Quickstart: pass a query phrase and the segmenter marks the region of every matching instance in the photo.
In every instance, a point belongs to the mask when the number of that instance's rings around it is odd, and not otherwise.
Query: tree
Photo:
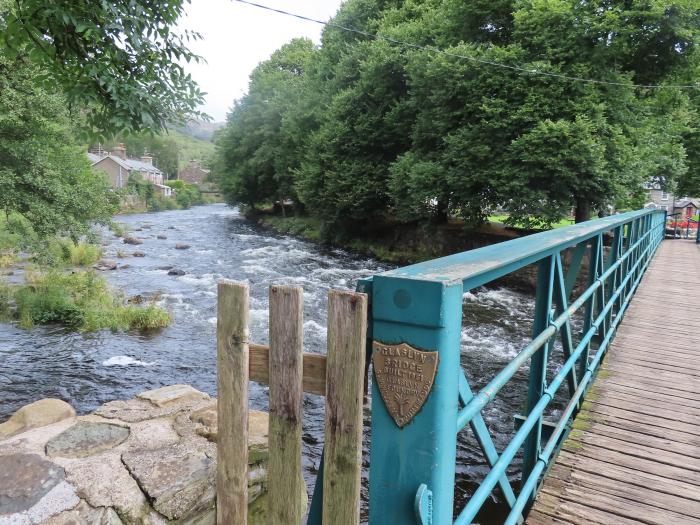
[[[13,58],[11,62],[0,51],[0,70],[5,71],[0,77],[0,207],[6,215],[20,214],[28,220],[38,235],[43,236],[59,233],[76,237],[87,232],[93,222],[106,223],[117,210],[116,200],[109,190],[106,180],[92,172],[81,145],[76,142],[71,120],[66,110],[66,102],[62,95],[48,92],[36,85],[35,78],[40,72],[24,58]]]
[[[496,209],[510,213],[510,223],[546,227],[573,213],[579,222],[611,206],[639,204],[643,182],[658,181],[668,186],[697,187],[700,159],[696,121],[699,107],[697,94],[670,85],[696,83],[699,69],[700,5],[697,1],[516,0],[347,0],[332,22],[360,32],[346,31],[333,24],[325,28],[320,49],[311,55],[298,89],[289,90],[288,77],[255,71],[248,93],[232,113],[219,146],[221,158],[228,159],[230,198],[255,202],[295,193],[304,208],[336,231],[363,230],[372,222],[389,218],[407,221],[445,221],[450,214],[478,224]]]
[[[313,109],[308,106],[304,99],[306,75],[312,58],[317,51],[309,39],[295,39],[274,53],[271,58],[258,66],[252,73],[248,94],[236,103],[227,120],[227,127],[218,138],[219,153],[217,171],[220,175],[220,186],[229,201],[241,201],[251,205],[266,201],[277,201],[287,199],[298,200],[293,183],[293,172],[299,165],[308,136],[308,128],[313,125]]]
[[[27,60],[38,66],[45,85],[61,87],[71,105],[81,110],[92,132],[115,131],[163,130],[168,123],[179,122],[185,117],[203,117],[196,108],[203,100],[203,94],[181,63],[201,59],[187,48],[187,42],[200,38],[198,33],[185,30],[181,35],[172,29],[189,0],[154,2],[147,0],[128,0],[83,2],[70,0],[58,0],[47,3],[41,0],[14,0],[0,3],[0,43],[6,57],[5,69],[0,69],[3,76],[16,60]]]

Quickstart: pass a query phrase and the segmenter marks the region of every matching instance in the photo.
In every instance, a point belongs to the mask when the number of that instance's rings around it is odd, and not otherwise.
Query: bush
[[[168,312],[154,304],[144,307],[126,304],[110,290],[105,279],[92,272],[82,272],[64,273],[55,270],[44,273],[36,273],[27,275],[27,284],[14,290],[12,294],[0,295],[0,300],[5,306],[0,305],[0,311],[7,310],[12,299],[16,301],[16,310],[13,315],[19,320],[22,327],[28,328],[38,324],[58,323],[82,331],[92,331],[106,328],[114,330],[148,330],[164,327],[170,324],[171,318]]]
[[[173,180],[171,181],[166,181],[166,185],[170,186],[174,191],[175,195],[175,199],[180,207],[184,208],[188,208],[194,205],[204,204],[204,200],[202,196],[201,192],[197,186],[193,184],[189,184],[181,180]]]
[[[37,252],[36,259],[41,263],[55,267],[60,267],[68,265],[77,266],[87,266],[93,264],[99,260],[102,255],[102,251],[100,246],[86,242],[80,242],[76,243],[70,239],[58,237],[54,237],[39,243],[35,246]]]

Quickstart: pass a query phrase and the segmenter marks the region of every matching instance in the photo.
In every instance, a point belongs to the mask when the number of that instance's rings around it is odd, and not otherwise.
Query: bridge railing
[[[383,273],[361,284],[360,289],[371,292],[371,334],[373,345],[372,437],[370,459],[370,524],[471,524],[498,487],[510,511],[505,524],[520,523],[536,493],[544,472],[563,440],[638,285],[665,232],[665,212],[655,210],[642,210],[598,219]],[[476,394],[460,365],[460,338],[462,326],[462,294],[533,264],[538,265],[532,340]],[[529,380],[525,412],[521,424],[503,450],[497,451],[482,414],[498,393],[529,362]],[[468,426],[476,439],[490,468],[454,521],[454,499],[457,435]],[[568,389],[567,401],[554,425],[543,425],[544,418],[562,384],[566,382]],[[519,488],[507,476],[521,448],[523,452]],[[555,351],[563,363],[548,376],[548,365]],[[571,299],[575,286],[583,279],[585,283],[577,298]],[[582,266],[588,268],[588,276],[579,276]],[[436,371],[424,363],[437,362]]]

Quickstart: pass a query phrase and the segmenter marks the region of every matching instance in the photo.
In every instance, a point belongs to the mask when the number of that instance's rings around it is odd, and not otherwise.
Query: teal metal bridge
[[[700,523],[700,369],[697,359],[697,299],[700,288],[700,247],[692,240],[664,240],[666,217],[663,211],[643,210],[602,218],[386,272],[357,285],[370,296],[371,316],[368,352],[374,363],[370,460],[369,525],[466,525],[479,521],[482,506],[496,496],[508,507],[504,524],[533,523]],[[537,265],[536,303],[531,341],[480,390],[474,391],[459,362],[463,294],[531,265]],[[506,448],[497,451],[483,415],[501,389],[529,364],[529,385],[521,417]],[[490,468],[463,508],[454,509],[458,433],[472,432]],[[638,458],[663,454],[671,448],[676,463],[685,455],[689,467],[655,471]],[[649,500],[643,485],[653,482],[668,487],[680,479],[682,496],[667,494],[673,507],[665,515],[663,490]],[[665,427],[672,428],[683,452],[663,437]],[[561,448],[565,462],[552,468]],[[643,298],[632,300],[642,281]],[[684,260],[668,263],[680,249]],[[670,279],[666,272],[680,267],[684,268]],[[679,314],[667,308],[678,300]],[[641,281],[654,259],[650,277]],[[598,427],[608,432],[602,436],[592,432]],[[590,389],[598,374],[596,392]]]

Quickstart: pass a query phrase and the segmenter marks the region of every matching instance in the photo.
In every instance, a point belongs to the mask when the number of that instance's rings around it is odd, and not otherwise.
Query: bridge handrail
[[[663,211],[652,209],[643,209],[599,218],[565,227],[554,229],[476,249],[388,271],[379,275],[383,277],[397,277],[431,281],[452,282],[461,279],[465,291],[478,287],[517,270],[550,255],[560,252],[584,241],[645,216],[664,213]]]
[[[415,484],[419,495],[431,494],[433,522],[423,515],[418,523],[466,525],[472,522],[498,485],[510,510],[506,525],[523,522],[523,513],[535,497],[543,474],[571,428],[571,420],[577,411],[643,275],[665,233],[666,213],[661,210],[638,210],[538,234],[375,275],[372,282],[374,339],[386,344],[405,342],[418,348],[437,350],[440,364],[431,396],[415,419],[428,426],[423,435],[419,424],[396,431],[388,422],[378,391],[373,389],[372,467],[392,456],[391,447],[414,451],[414,470],[423,453],[434,455],[421,481],[414,472],[397,482],[381,475],[370,474],[370,525],[382,522],[373,520],[372,509],[381,497],[403,500],[402,484]],[[459,333],[461,329],[461,294],[534,263],[539,264],[532,340],[477,393],[473,393],[459,361]],[[481,413],[527,361],[531,360],[526,415],[503,451],[498,454]],[[456,434],[469,425],[491,468],[454,522],[452,516],[455,453],[440,448],[456,446]],[[569,384],[567,402],[549,437],[543,437],[543,416],[565,380]],[[521,447],[524,451],[521,488],[516,497],[507,473]],[[561,337],[562,363],[548,382],[547,368],[556,338]],[[588,286],[569,304],[586,253],[589,261]],[[397,523],[413,523],[381,503],[383,516]],[[583,308],[585,312],[581,334],[573,332],[571,318]],[[568,265],[565,272],[563,252],[570,249]],[[452,471],[443,468],[445,461],[453,461]],[[607,233],[612,233],[607,254],[605,249]],[[453,387],[458,393],[453,399],[448,393]],[[375,455],[375,442],[385,440],[390,444],[378,444]],[[461,407],[453,410],[452,399]],[[417,516],[424,508],[416,505]]]

